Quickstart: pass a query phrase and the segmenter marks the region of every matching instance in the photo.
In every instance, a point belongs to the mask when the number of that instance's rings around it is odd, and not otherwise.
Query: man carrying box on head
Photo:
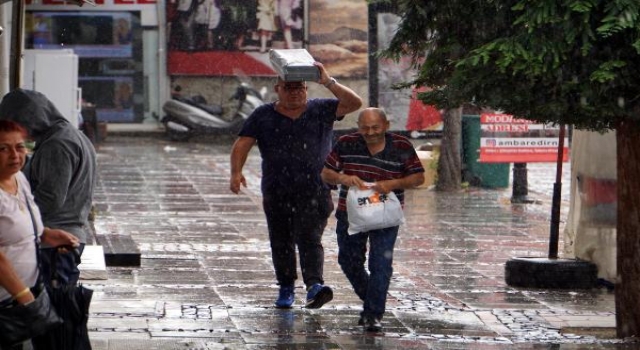
[[[307,289],[306,308],[319,308],[334,297],[332,289],[324,285],[323,275],[324,253],[321,241],[323,232],[333,208],[330,189],[321,179],[320,174],[325,159],[331,148],[334,121],[342,119],[346,114],[358,110],[362,104],[361,98],[353,91],[332,78],[321,63],[315,62],[319,75],[317,82],[331,91],[335,97],[330,99],[307,99],[307,84],[303,81],[285,81],[279,77],[274,88],[279,100],[259,106],[245,122],[232,148],[230,190],[235,193],[239,193],[241,185],[246,187],[246,181],[242,173],[249,151],[257,143],[262,159],[262,184],[263,205],[267,221],[276,278],[281,290],[275,303],[276,308],[291,308],[295,298],[295,283],[297,276],[296,245],[298,249],[303,280]]]

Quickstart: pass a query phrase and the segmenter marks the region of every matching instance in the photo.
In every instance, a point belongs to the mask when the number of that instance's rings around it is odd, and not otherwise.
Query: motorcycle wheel
[[[164,125],[166,134],[170,140],[180,142],[184,142],[189,140],[192,135],[185,126],[180,123],[176,122],[173,118],[166,116],[161,120]],[[176,130],[176,129],[184,128],[184,131]],[[171,125],[175,123],[177,125]]]
[[[178,132],[169,130],[167,130],[167,136],[168,136],[170,140],[178,142],[185,142],[189,140],[191,136],[189,133]]]

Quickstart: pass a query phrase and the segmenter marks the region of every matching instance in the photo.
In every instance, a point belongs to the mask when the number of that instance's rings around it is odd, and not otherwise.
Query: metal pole
[[[514,163],[512,172],[513,176],[512,191],[511,203],[529,203],[533,202],[528,198],[528,192],[527,163]]]
[[[309,48],[310,44],[309,37],[310,29],[309,31],[310,15],[309,0],[305,0],[303,3],[303,27],[304,25],[303,32],[303,48]]]
[[[378,29],[378,7],[376,7],[372,4],[368,4],[368,55],[369,63],[368,67],[369,83],[369,105],[373,107],[377,107],[379,102],[378,99],[379,90],[378,73],[378,59],[376,55],[378,51],[378,37],[377,33]]]
[[[554,184],[552,202],[551,222],[550,231],[549,250],[548,259],[558,259],[559,230],[560,218],[560,208],[562,180],[562,167],[564,151],[565,126],[560,124],[559,140],[557,156],[556,182]]]
[[[12,90],[20,87],[21,83],[22,62],[23,48],[24,9],[24,0],[13,0],[12,13],[14,19],[11,31],[12,38],[11,41],[10,70],[10,84],[9,89]]]
[[[2,28],[2,33],[0,36],[0,96],[3,96],[10,91],[9,85],[10,83],[10,65],[11,43],[11,21],[12,16],[11,12],[12,4],[11,2],[0,0],[0,25]]]

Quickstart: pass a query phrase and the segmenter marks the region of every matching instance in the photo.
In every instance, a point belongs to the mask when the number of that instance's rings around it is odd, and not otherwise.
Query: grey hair
[[[382,118],[384,122],[388,121],[387,115],[384,109],[383,108],[373,107],[369,107],[362,110],[361,111],[358,116],[358,122],[359,122],[364,113],[368,111],[375,111],[378,116]]]

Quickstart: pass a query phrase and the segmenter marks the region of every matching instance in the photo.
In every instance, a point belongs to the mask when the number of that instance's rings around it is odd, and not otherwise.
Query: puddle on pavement
[[[615,310],[615,296],[614,292],[606,290],[606,288],[594,288],[594,289],[578,291],[544,290],[532,290],[524,291],[523,293],[541,303],[560,309],[566,309],[576,311],[602,311],[603,309]]]

